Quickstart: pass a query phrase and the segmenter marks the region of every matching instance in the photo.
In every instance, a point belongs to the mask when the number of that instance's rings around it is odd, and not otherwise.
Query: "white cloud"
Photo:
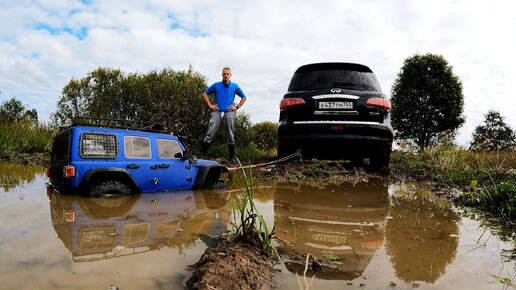
[[[441,53],[454,68],[464,85],[466,123],[459,133],[459,143],[466,145],[475,126],[482,122],[484,114],[491,108],[500,111],[510,126],[516,129],[516,101],[511,86],[516,77],[514,50],[516,46],[516,19],[511,15],[515,5],[512,1],[408,1],[335,1],[331,0],[309,1],[158,1],[62,1],[10,1],[0,4],[0,89],[3,97],[17,96],[25,103],[32,102],[42,117],[47,118],[54,110],[62,88],[72,78],[80,78],[99,66],[119,68],[127,72],[142,72],[169,67],[178,70],[187,69],[190,64],[211,82],[220,80],[220,71],[223,66],[232,66],[234,81],[240,84],[249,98],[244,108],[250,114],[253,122],[278,120],[280,99],[285,92],[292,73],[299,66],[310,62],[333,61],[346,61],[366,64],[375,71],[385,93],[390,96],[391,86],[405,58],[417,53]]]

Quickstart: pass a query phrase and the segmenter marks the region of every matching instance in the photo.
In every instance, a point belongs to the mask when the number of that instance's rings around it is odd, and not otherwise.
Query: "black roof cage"
[[[127,129],[151,132],[168,133],[164,129],[164,125],[159,123],[146,122],[142,121],[134,120],[126,120],[105,118],[101,118],[81,116],[77,116],[72,118],[72,122],[73,120],[71,127],[76,126],[81,126],[104,127],[114,128],[121,129]]]

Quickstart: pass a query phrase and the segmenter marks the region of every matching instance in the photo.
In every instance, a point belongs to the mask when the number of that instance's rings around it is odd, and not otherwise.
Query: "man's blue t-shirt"
[[[246,98],[243,92],[237,84],[230,81],[226,89],[224,82],[220,81],[213,84],[204,92],[208,95],[215,92],[215,104],[217,104],[219,108],[219,111],[229,111],[229,106],[234,103],[235,94],[242,98]]]

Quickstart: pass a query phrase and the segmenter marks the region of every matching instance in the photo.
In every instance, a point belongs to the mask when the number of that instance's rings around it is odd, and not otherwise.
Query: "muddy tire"
[[[277,154],[278,158],[282,158],[287,156],[295,152],[295,149],[288,145],[280,144],[278,142],[278,147]]]
[[[90,196],[95,197],[103,196],[108,195],[127,195],[132,193],[130,187],[125,184],[117,180],[107,180],[105,181],[101,181],[96,183],[91,186],[89,192],[88,192]]]
[[[376,153],[369,157],[370,165],[372,170],[381,170],[389,164],[390,160],[390,156],[391,150],[383,149],[378,150]]]
[[[358,168],[363,166],[363,164],[364,158],[362,157],[359,157],[351,159],[351,163],[353,167]]]

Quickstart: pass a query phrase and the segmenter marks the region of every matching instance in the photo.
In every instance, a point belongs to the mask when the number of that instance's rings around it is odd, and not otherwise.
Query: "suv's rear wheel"
[[[278,143],[278,147],[277,154],[278,158],[282,158],[287,156],[295,152],[295,150],[292,146],[284,144],[282,144]]]
[[[391,150],[385,149],[382,148],[373,154],[369,159],[371,168],[375,170],[379,170],[383,168],[384,167],[388,166],[390,160],[390,156]]]
[[[100,181],[96,183],[91,186],[89,192],[90,196],[102,196],[110,194],[119,195],[123,195],[130,194],[132,193],[130,188],[125,184],[120,181],[116,180],[107,180],[103,181]]]

